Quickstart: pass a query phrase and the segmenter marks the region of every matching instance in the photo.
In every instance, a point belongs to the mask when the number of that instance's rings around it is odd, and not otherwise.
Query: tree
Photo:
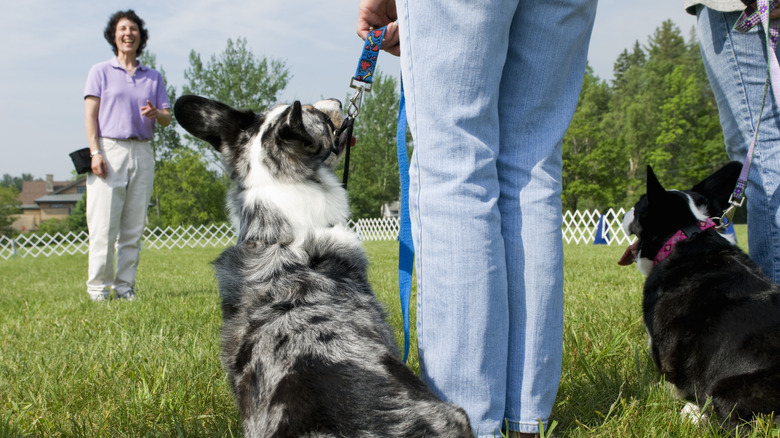
[[[9,187],[0,186],[0,235],[12,234],[14,231],[9,227],[14,221],[13,215],[21,213],[21,202],[17,199],[19,192],[15,186]]]
[[[224,206],[226,190],[217,172],[209,169],[200,152],[187,148],[182,148],[172,152],[169,159],[159,162],[156,172],[153,199],[157,202],[156,210],[150,213],[150,222],[162,226],[199,225],[225,221],[227,217]]]
[[[714,97],[708,83],[696,40],[686,42],[675,25],[667,19],[650,37],[644,48],[637,41],[631,50],[624,50],[614,64],[614,79],[609,87],[600,82],[587,70],[579,103],[563,145],[564,161],[564,187],[562,201],[567,208],[593,208],[626,207],[634,203],[644,191],[646,165],[652,165],[657,175],[671,187],[690,187],[727,161]]]
[[[581,207],[592,208],[611,204],[615,198],[615,191],[619,186],[614,164],[617,159],[609,148],[600,125],[608,111],[612,94],[608,85],[593,74],[592,68],[587,66],[577,109],[563,140],[563,191],[562,195],[564,208],[575,210]]]
[[[183,93],[203,96],[222,102],[235,108],[250,109],[256,112],[262,112],[277,101],[279,93],[285,88],[290,77],[290,73],[282,61],[262,59],[257,59],[247,47],[246,38],[238,38],[234,43],[231,39],[227,39],[227,46],[221,54],[212,56],[204,67],[201,56],[193,50],[190,54],[190,67],[185,70],[184,77],[189,83],[183,87]],[[221,160],[218,153],[206,143],[187,134],[187,140],[199,148],[208,151],[211,161],[221,165]]]
[[[0,187],[5,187],[9,188],[12,187],[16,188],[17,192],[22,192],[23,181],[33,181],[34,179],[32,175],[23,172],[21,177],[13,177],[8,174],[4,174],[0,183]]]
[[[87,221],[86,214],[86,193],[84,193],[82,197],[75,205],[72,210],[68,219],[69,229],[75,233],[82,231],[88,231]]]
[[[380,216],[382,204],[395,202],[400,196],[400,187],[396,143],[397,116],[400,98],[397,92],[398,82],[394,77],[383,75],[377,71],[373,83],[372,91],[365,96],[353,133],[356,138],[356,146],[351,150],[348,193],[353,218],[374,218]],[[411,137],[407,136],[407,145],[411,145]]]

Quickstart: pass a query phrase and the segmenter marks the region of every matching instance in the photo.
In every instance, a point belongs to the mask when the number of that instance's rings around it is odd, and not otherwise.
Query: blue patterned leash
[[[756,123],[755,131],[734,190],[729,200],[730,205],[724,212],[720,220],[719,229],[727,228],[731,223],[736,209],[744,204],[744,193],[748,180],[750,166],[758,136],[760,123],[766,101],[766,97],[770,87],[775,97],[775,102],[780,105],[780,66],[775,52],[780,34],[780,28],[776,20],[769,20],[769,13],[777,4],[779,0],[758,0],[756,4],[757,8],[748,5],[735,24],[734,29],[741,32],[746,32],[756,26],[762,26],[766,41],[767,59],[767,77],[764,88],[761,107]]]
[[[382,41],[386,31],[386,26],[378,29],[370,29],[365,40],[356,71],[350,81],[349,86],[355,90],[349,101],[347,112],[347,116],[342,124],[342,130],[346,130],[345,138],[348,143],[345,152],[344,170],[342,180],[342,185],[346,191],[349,174],[349,167],[352,132],[355,120],[359,113],[362,100],[363,92],[370,92],[372,88],[374,73]]]
[[[399,107],[397,131],[397,153],[398,157],[401,192],[399,218],[399,294],[403,319],[404,339],[403,362],[407,362],[410,346],[410,327],[409,308],[410,304],[414,251],[411,229],[408,194],[409,190],[409,162],[406,141],[406,129],[407,125],[403,84],[401,84],[401,93]],[[355,89],[347,111],[348,119],[353,123],[360,110],[363,92],[371,92],[377,59],[386,30],[386,26],[376,29],[370,28],[366,38],[356,71],[350,82],[350,87]],[[347,151],[343,184],[346,190],[349,160],[348,148]]]

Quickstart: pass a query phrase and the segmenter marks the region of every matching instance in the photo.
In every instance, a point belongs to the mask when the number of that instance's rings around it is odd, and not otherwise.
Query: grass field
[[[137,289],[140,299],[133,302],[92,303],[85,292],[86,255],[0,260],[0,436],[60,436],[217,437],[242,436],[236,408],[219,361],[219,329],[221,321],[216,284],[210,263],[221,249],[144,250]],[[635,268],[623,268],[615,264],[624,249],[616,246],[569,245],[565,250],[565,311],[564,364],[559,394],[553,413],[556,437],[728,437],[714,426],[697,427],[689,424],[677,414],[683,403],[671,397],[649,359],[640,308],[642,278]],[[401,319],[397,296],[396,249],[394,242],[367,242],[372,263],[370,277],[378,295],[387,306],[398,341],[402,342]],[[769,419],[761,418],[748,436],[778,436]],[[417,370],[416,350],[413,345],[409,366]],[[738,229],[739,241],[744,242],[744,230]]]

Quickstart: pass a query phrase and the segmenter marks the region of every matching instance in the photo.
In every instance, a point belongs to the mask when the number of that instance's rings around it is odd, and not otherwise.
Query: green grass
[[[237,411],[219,360],[219,331],[221,320],[216,283],[210,263],[222,249],[144,250],[137,289],[139,301],[96,303],[90,302],[84,288],[87,261],[84,255],[0,260],[0,436],[61,436],[218,437],[242,436]],[[649,358],[640,307],[642,278],[635,268],[619,267],[616,262],[624,249],[616,246],[570,245],[565,248],[566,323],[564,337],[564,363],[560,391],[553,413],[557,437],[728,437],[712,425],[700,429],[687,423],[678,413],[683,404],[666,391]],[[400,346],[403,339],[397,289],[397,250],[395,242],[367,242],[371,263],[370,277],[376,293],[386,305]],[[779,436],[768,419],[761,418],[751,436]],[[413,343],[409,365],[418,370],[416,351]]]

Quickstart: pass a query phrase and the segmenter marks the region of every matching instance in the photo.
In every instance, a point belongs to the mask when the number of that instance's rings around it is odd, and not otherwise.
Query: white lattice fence
[[[349,225],[352,230],[357,233],[361,240],[397,240],[400,228],[400,224],[398,218],[383,218],[379,219],[360,219],[356,221],[349,220]]]
[[[180,248],[209,247],[226,246],[236,241],[236,237],[232,227],[228,224],[215,225],[185,226],[174,228],[168,227],[164,229],[158,228],[145,230],[142,245],[145,247],[163,249]]]
[[[231,226],[227,224],[214,224],[212,225],[188,226],[145,229],[141,244],[143,248],[161,249],[227,246],[235,241],[235,234]],[[79,253],[85,255],[88,251],[88,236],[87,232],[71,233],[64,235],[60,234],[50,235],[23,234],[13,239],[0,235],[0,258],[7,259],[14,257],[36,257]]]
[[[584,244],[592,244],[596,240],[597,232],[601,230],[601,236],[607,244],[626,244],[631,242],[634,238],[626,235],[622,227],[622,220],[626,210],[622,208],[617,211],[610,209],[603,214],[596,210],[591,211],[587,210],[581,211],[565,211],[563,219],[563,238],[565,243]]]
[[[142,242],[142,248],[161,249],[227,246],[235,242],[236,236],[231,226],[227,224],[215,224],[213,225],[189,226],[146,229]],[[603,237],[607,244],[627,244],[634,238],[627,237],[621,227],[622,217],[626,211],[610,209],[602,215],[598,210],[590,211],[568,211],[564,213],[562,230],[564,242],[570,244],[592,244],[596,237],[599,226]],[[73,254],[86,254],[88,250],[88,236],[86,232],[72,233],[50,235],[23,234],[13,239],[0,235],[0,259],[8,259],[12,257],[34,257]],[[397,240],[400,226],[397,218],[383,218],[381,219],[360,219],[356,221],[349,221],[349,226],[363,240]]]

